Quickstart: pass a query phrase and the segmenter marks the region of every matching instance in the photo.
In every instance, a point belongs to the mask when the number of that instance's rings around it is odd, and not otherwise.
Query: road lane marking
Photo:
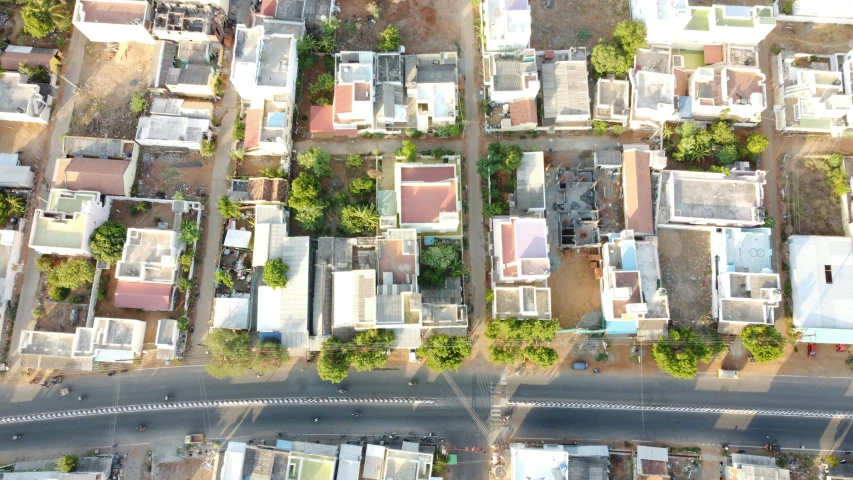
[[[853,419],[853,412],[841,412],[796,410],[735,408],[694,406],[660,405],[621,403],[566,402],[540,401],[509,401],[508,404],[512,406],[534,408],[552,408],[594,410],[613,410],[647,412],[691,413],[714,414],[726,414],[764,416],[801,417],[806,418],[836,418]]]

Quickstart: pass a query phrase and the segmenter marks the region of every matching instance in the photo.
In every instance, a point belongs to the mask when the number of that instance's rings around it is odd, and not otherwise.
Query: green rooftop
[[[43,216],[36,218],[33,236],[32,245],[37,246],[78,249],[82,247],[85,234],[88,215],[77,215],[72,219],[62,219],[47,217]]]
[[[74,192],[66,190],[51,190],[46,211],[50,211],[68,213],[76,213],[81,212],[84,203],[88,201],[95,201],[99,199],[100,194],[96,192],[92,192],[82,191]]]
[[[800,128],[821,129],[827,129],[831,128],[832,120],[827,118],[814,119],[812,118],[805,118],[800,120]]]
[[[718,26],[739,27],[749,28],[754,26],[754,23],[752,19],[724,18],[725,13],[723,8],[717,7],[715,10],[716,18]]]
[[[288,480],[334,480],[336,458],[299,452],[290,452],[287,475]]]
[[[691,19],[687,25],[685,30],[708,31],[709,29],[709,11],[701,9],[691,9]]]

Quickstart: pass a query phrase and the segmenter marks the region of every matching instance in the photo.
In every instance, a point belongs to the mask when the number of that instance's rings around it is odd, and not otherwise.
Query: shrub
[[[371,193],[375,190],[376,181],[366,176],[366,175],[352,180],[349,187],[350,191],[353,195],[357,195]]]
[[[234,286],[234,282],[231,274],[227,271],[222,269],[218,269],[215,273],[215,283],[223,285],[230,290],[233,290]]]
[[[218,198],[217,206],[217,210],[225,219],[234,218],[238,219],[242,217],[242,212],[238,203],[230,200],[227,195],[223,195]]]
[[[186,315],[186,313],[182,313],[178,319],[177,320],[177,326],[180,332],[185,332],[188,330],[189,324],[189,319]]]
[[[611,73],[623,78],[633,66],[633,58],[628,56],[627,53],[616,44],[601,41],[593,47],[591,58],[592,65],[599,74],[603,75]]]
[[[77,295],[73,297],[72,297],[69,302],[73,304],[78,304],[83,303],[83,298],[81,295]]]
[[[811,156],[806,158],[806,165],[810,168],[816,168],[824,173],[827,181],[832,188],[833,193],[836,197],[840,197],[848,193],[850,189],[847,179],[847,175],[843,172],[843,155],[836,153],[831,154]]]
[[[212,139],[208,139],[202,140],[201,144],[200,153],[203,157],[208,158],[213,156],[216,152],[216,144],[215,140],[211,138]]]
[[[32,309],[31,313],[31,317],[36,320],[40,319],[45,316],[45,311],[43,307],[39,305],[37,305]]]
[[[345,165],[350,168],[360,168],[363,164],[363,160],[362,156],[356,153],[354,153],[347,156],[345,161]]]
[[[712,140],[715,144],[722,145],[727,145],[736,144],[738,140],[734,133],[732,125],[728,122],[723,120],[718,120],[711,124],[709,128],[709,132]]]
[[[307,152],[297,155],[297,161],[301,167],[311,171],[318,177],[328,176],[331,174],[330,165],[331,158],[329,154],[323,150],[317,147],[310,147],[305,151]]]
[[[576,37],[578,40],[582,42],[587,40],[591,38],[592,34],[591,30],[590,29],[585,27],[580,27],[582,28],[579,28],[575,31]]]
[[[599,362],[603,363],[608,361],[609,357],[608,353],[604,352],[600,352],[596,357],[596,361]]]
[[[46,83],[50,83],[50,73],[44,66],[40,65],[29,66],[25,63],[21,63],[18,68],[18,72],[27,76],[27,83],[33,84]]]
[[[49,299],[56,301],[62,301],[66,299],[70,293],[70,289],[62,287],[52,287],[49,292]]]
[[[193,260],[193,255],[190,251],[182,254],[179,258],[179,263],[181,266],[184,273],[188,273],[192,264]]]
[[[369,232],[374,232],[379,226],[379,213],[372,203],[367,205],[347,205],[342,208],[340,223],[341,228],[348,234],[355,234]]]
[[[793,13],[793,7],[795,0],[781,0],[780,3],[780,7],[779,7],[781,12],[786,15],[792,15]]]
[[[131,99],[131,103],[130,107],[132,112],[138,115],[143,114],[147,108],[147,104],[142,93],[134,93]]]
[[[548,368],[554,365],[558,359],[557,351],[549,347],[535,346],[528,346],[524,351],[524,358],[534,364],[543,368]]]
[[[675,132],[680,136],[673,158],[679,161],[697,161],[702,159],[708,155],[711,151],[711,143],[712,139],[710,134],[693,121],[687,121],[675,128]]]
[[[224,378],[230,376],[238,376],[247,372],[251,363],[251,340],[247,331],[237,332],[227,329],[214,329],[209,332],[205,338],[205,344],[210,355],[210,359],[206,367],[207,372],[215,378]]]
[[[524,355],[522,349],[519,347],[511,345],[500,345],[494,344],[489,346],[489,359],[495,366],[504,365],[510,365],[512,366],[520,364],[524,359]]]
[[[379,34],[379,43],[377,49],[380,51],[390,52],[399,50],[401,42],[401,36],[397,28],[393,25],[389,24],[384,31]]]
[[[709,362],[715,354],[725,351],[726,347],[717,337],[710,341],[699,340],[690,328],[683,329],[671,329],[669,338],[661,338],[654,345],[652,349],[652,356],[656,361],[660,369],[677,378],[691,379],[695,377],[698,371],[698,362],[701,361],[705,363]]]
[[[766,216],[764,222],[763,227],[770,228],[774,228],[777,226],[777,222],[775,218],[772,216]]]
[[[78,457],[73,455],[63,455],[56,463],[56,469],[61,472],[66,473],[73,472],[77,469]]]
[[[377,20],[381,15],[383,10],[378,6],[376,2],[370,2],[365,7],[369,15]]]
[[[274,258],[276,259],[269,259],[264,266],[263,280],[266,285],[275,288],[286,288],[288,280],[286,275],[289,270],[289,265],[284,262],[280,259]]]
[[[301,172],[297,178],[292,183],[289,198],[289,205],[294,208],[299,209],[306,205],[314,202],[318,197],[320,190],[320,183],[316,176],[307,172]]]
[[[450,267],[453,261],[457,259],[457,254],[456,249],[452,244],[444,243],[433,245],[424,250],[421,256],[421,263],[428,266],[441,270],[445,270]]]
[[[114,264],[121,260],[124,246],[126,241],[127,229],[123,224],[115,221],[107,221],[95,229],[90,237],[90,248],[92,252],[92,256],[99,261]]]
[[[404,157],[407,161],[412,162],[416,160],[417,156],[417,149],[415,145],[407,140],[403,142],[402,147],[396,151],[396,156],[400,157]]]
[[[195,281],[191,279],[185,278],[180,278],[177,283],[177,288],[179,292],[183,293],[192,290],[195,286]]]
[[[181,224],[181,229],[179,235],[180,240],[187,245],[191,245],[201,238],[202,231],[201,227],[194,221],[190,219],[184,219]]]
[[[42,273],[49,273],[53,268],[53,257],[46,255],[42,255],[36,258],[35,264],[38,271]]]
[[[495,295],[494,290],[488,288],[485,292],[485,301],[487,304],[491,304],[494,300]]]
[[[624,126],[617,124],[618,125],[613,125],[610,127],[610,131],[613,136],[618,136],[623,134],[625,130]]]
[[[246,123],[239,117],[235,119],[233,136],[236,141],[242,141],[245,139],[246,129]]]
[[[54,28],[60,31],[66,31],[71,25],[71,17],[66,5],[54,0],[29,0],[21,10],[21,15],[24,21],[24,31],[35,38],[43,38],[50,34]]]
[[[95,268],[89,260],[78,258],[73,258],[65,261],[50,271],[48,275],[48,285],[52,287],[60,287],[70,289],[76,289],[93,282],[95,272]]]
[[[335,83],[334,77],[331,74],[325,73],[320,75],[316,81],[308,86],[308,91],[313,95],[321,93],[330,91],[334,89]]]
[[[275,166],[269,166],[261,168],[258,175],[261,177],[273,179],[282,179],[286,178],[286,173],[277,167]]]
[[[421,138],[423,136],[423,132],[413,128],[407,128],[405,133],[407,137],[417,139],[417,138]]]
[[[748,136],[745,144],[745,148],[748,153],[754,156],[756,156],[762,153],[766,150],[769,145],[769,141],[763,134],[753,133]]]
[[[825,460],[827,464],[830,468],[834,468],[840,464],[840,462],[836,456],[832,454],[830,454],[825,457]]]
[[[737,145],[733,144],[728,144],[730,145],[725,145],[719,148],[716,154],[717,162],[721,165],[725,166],[730,165],[734,163],[738,160],[738,150]]]

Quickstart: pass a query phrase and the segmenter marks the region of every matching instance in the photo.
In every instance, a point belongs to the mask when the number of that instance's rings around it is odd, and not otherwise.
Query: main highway
[[[288,438],[333,442],[381,439],[383,435],[396,433],[401,439],[410,436],[419,438],[432,433],[446,439],[448,447],[489,449],[490,439],[524,441],[550,439],[587,442],[658,441],[672,444],[759,447],[772,440],[786,448],[853,450],[849,419],[583,409],[515,408],[509,423],[492,422],[492,405],[501,405],[503,400],[620,403],[639,405],[701,406],[853,413],[850,396],[853,392],[853,378],[774,376],[721,380],[703,373],[694,380],[678,380],[661,373],[601,374],[562,372],[558,375],[507,375],[476,358],[457,372],[445,376],[430,372],[422,365],[405,365],[398,369],[352,374],[340,386],[319,381],[314,363],[301,362],[268,376],[217,380],[207,375],[201,367],[178,367],[137,371],[108,377],[102,374],[66,375],[62,386],[71,389],[71,395],[59,396],[59,386],[44,389],[13,377],[0,385],[0,413],[1,417],[87,408],[162,403],[167,394],[176,401],[217,400],[281,397],[417,397],[434,399],[436,404],[323,404],[250,406],[137,412],[0,425],[0,462],[13,461],[17,452],[34,449],[101,448],[147,443],[180,445],[184,434],[204,432],[209,439],[271,439],[281,432]],[[457,472],[464,478],[480,478],[487,468],[486,455],[462,451]],[[414,387],[407,384],[412,377],[418,381]],[[12,435],[22,435],[21,440],[11,441]],[[136,431],[139,424],[147,427],[144,432]]]

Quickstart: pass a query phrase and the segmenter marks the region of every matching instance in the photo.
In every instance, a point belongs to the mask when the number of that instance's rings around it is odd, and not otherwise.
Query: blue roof
[[[293,447],[293,443],[294,442],[286,440],[278,439],[276,441],[275,448],[279,450],[288,451],[292,451]]]
[[[853,330],[849,329],[825,328],[815,328],[807,327],[802,330],[801,341],[807,343],[830,344],[839,344],[848,345],[853,344]]]
[[[613,321],[608,321],[606,327],[606,334],[611,335],[633,335],[638,333],[638,322],[635,320],[615,320]]]
[[[277,340],[280,344],[282,341],[281,332],[260,332],[260,337],[259,339],[261,343],[268,339],[272,339]]]
[[[687,96],[679,96],[679,113],[682,118],[693,118],[692,109],[692,101],[691,97]]]

